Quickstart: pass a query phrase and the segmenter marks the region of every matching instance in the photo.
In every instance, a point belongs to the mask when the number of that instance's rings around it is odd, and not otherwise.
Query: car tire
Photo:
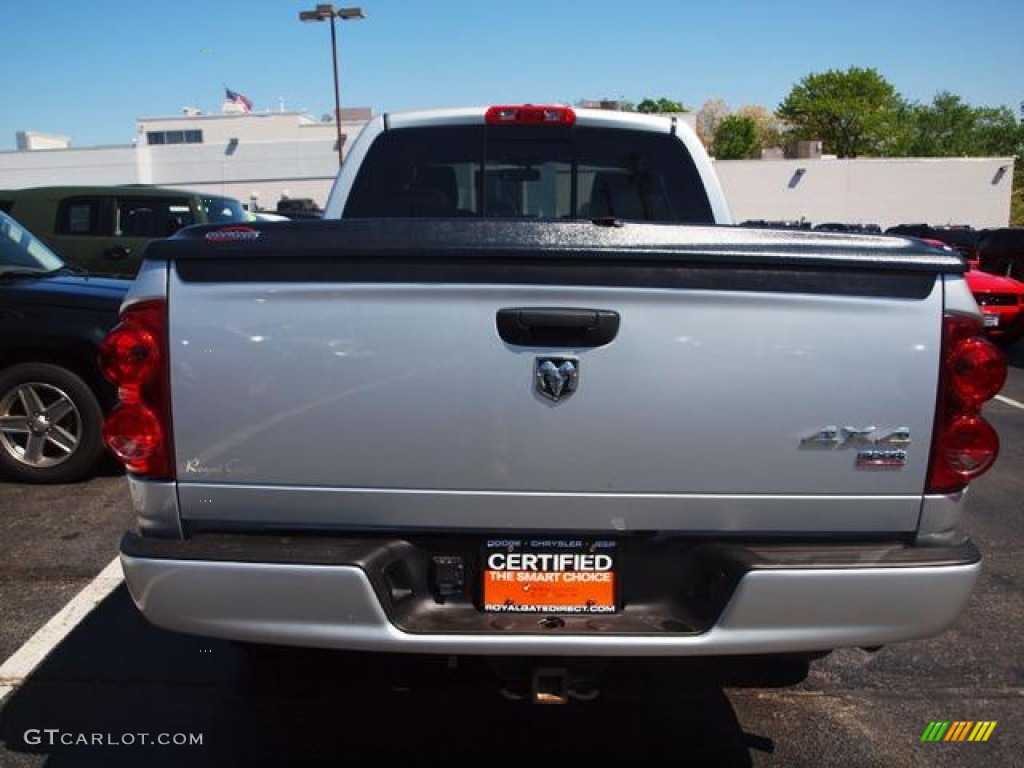
[[[30,483],[63,483],[81,480],[93,471],[105,453],[101,435],[103,412],[95,393],[78,374],[61,366],[47,363],[24,363],[14,365],[0,371],[0,474],[19,482]]]

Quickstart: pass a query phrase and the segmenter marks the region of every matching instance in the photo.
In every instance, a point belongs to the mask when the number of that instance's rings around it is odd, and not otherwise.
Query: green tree
[[[1024,149],[1024,129],[1018,123],[1012,111],[1007,108],[975,108],[965,102],[957,95],[947,92],[939,92],[928,105],[902,104],[897,113],[897,117],[881,147],[880,153],[890,156],[945,157],[1019,155]]]
[[[976,123],[974,127],[976,148],[984,156],[1002,155],[1015,155],[1019,158],[1024,157],[1024,124],[1018,122],[1012,110],[1006,106],[997,108],[975,108]]]
[[[885,149],[885,143],[903,102],[893,87],[875,69],[851,67],[845,71],[833,70],[808,75],[795,85],[779,107],[777,114],[793,126],[794,139],[819,139],[823,142],[825,150],[841,157],[854,157],[865,154],[877,154]]]
[[[742,117],[748,117],[754,120],[757,128],[758,141],[760,149],[776,147],[783,147],[786,143],[787,126],[776,114],[759,105],[746,105],[737,110],[736,114]]]
[[[916,126],[919,107],[915,104],[901,100],[894,112],[887,131],[880,139],[875,148],[876,154],[888,157],[907,157],[915,155],[912,148],[916,139]]]
[[[715,134],[721,122],[730,112],[728,105],[722,98],[706,101],[696,115],[696,128],[698,136],[706,148],[710,149],[714,142]]]
[[[974,109],[958,96],[948,92],[940,92],[935,96],[931,105],[914,107],[911,114],[911,142],[907,150],[909,155],[924,157],[955,157],[976,154],[976,128],[977,116]]]
[[[758,156],[761,146],[758,135],[757,123],[751,116],[729,115],[723,119],[717,129],[712,147],[712,154],[718,159],[726,160],[750,158]]]
[[[691,111],[680,102],[667,99],[663,97],[658,99],[645,98],[637,104],[636,111],[643,113],[649,113],[653,114],[664,113],[678,113],[687,112]]]

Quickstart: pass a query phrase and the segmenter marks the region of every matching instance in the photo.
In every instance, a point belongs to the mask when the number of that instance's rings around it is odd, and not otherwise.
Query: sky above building
[[[366,19],[338,22],[342,106],[370,106],[376,111],[502,103],[574,103],[583,99],[639,100],[666,97],[698,110],[707,100],[722,99],[735,109],[752,103],[774,109],[796,83],[809,74],[854,66],[875,68],[908,100],[928,103],[937,92],[950,90],[974,106],[1007,106],[1019,114],[1024,98],[1023,2],[996,0],[911,2],[870,0],[836,3],[805,0],[733,0],[727,3],[638,0],[628,3],[599,0],[520,0],[510,3],[475,0],[365,0]],[[298,13],[317,4],[290,0],[175,0],[174,4],[95,0],[38,6],[17,0],[0,0],[3,40],[0,46],[0,150],[14,150],[16,130],[29,130],[70,136],[73,146],[131,143],[137,117],[179,116],[185,106],[218,113],[226,86],[252,100],[254,111],[305,110],[318,117],[334,110],[329,24],[299,22]]]

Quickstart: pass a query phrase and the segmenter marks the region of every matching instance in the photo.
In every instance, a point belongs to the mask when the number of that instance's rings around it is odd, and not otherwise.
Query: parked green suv
[[[193,224],[246,221],[247,215],[238,200],[229,197],[205,195],[191,191],[141,186],[53,186],[0,191],[0,210],[9,213],[48,245],[66,261],[79,265],[94,273],[133,276],[140,266],[142,248],[150,239],[169,236],[182,227]]]

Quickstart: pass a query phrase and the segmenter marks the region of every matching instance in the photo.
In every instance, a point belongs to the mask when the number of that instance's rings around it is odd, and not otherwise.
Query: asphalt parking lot
[[[805,666],[677,660],[626,661],[610,665],[597,701],[550,708],[506,701],[480,660],[287,650],[250,654],[229,643],[177,635],[150,627],[135,610],[122,585],[103,599],[26,680],[0,680],[13,688],[0,703],[0,766],[151,765],[571,765],[582,764],[774,766],[1016,766],[1024,753],[1024,408],[1024,341],[1010,351],[1011,373],[1001,399],[987,408],[1004,444],[998,466],[971,488],[964,525],[985,556],[983,576],[958,626],[936,638],[882,648],[878,653],[845,649]],[[0,661],[7,659],[113,559],[120,534],[131,523],[124,480],[113,470],[86,483],[60,487],[32,487],[0,482]],[[933,721],[997,721],[986,743],[922,743],[922,732]]]

